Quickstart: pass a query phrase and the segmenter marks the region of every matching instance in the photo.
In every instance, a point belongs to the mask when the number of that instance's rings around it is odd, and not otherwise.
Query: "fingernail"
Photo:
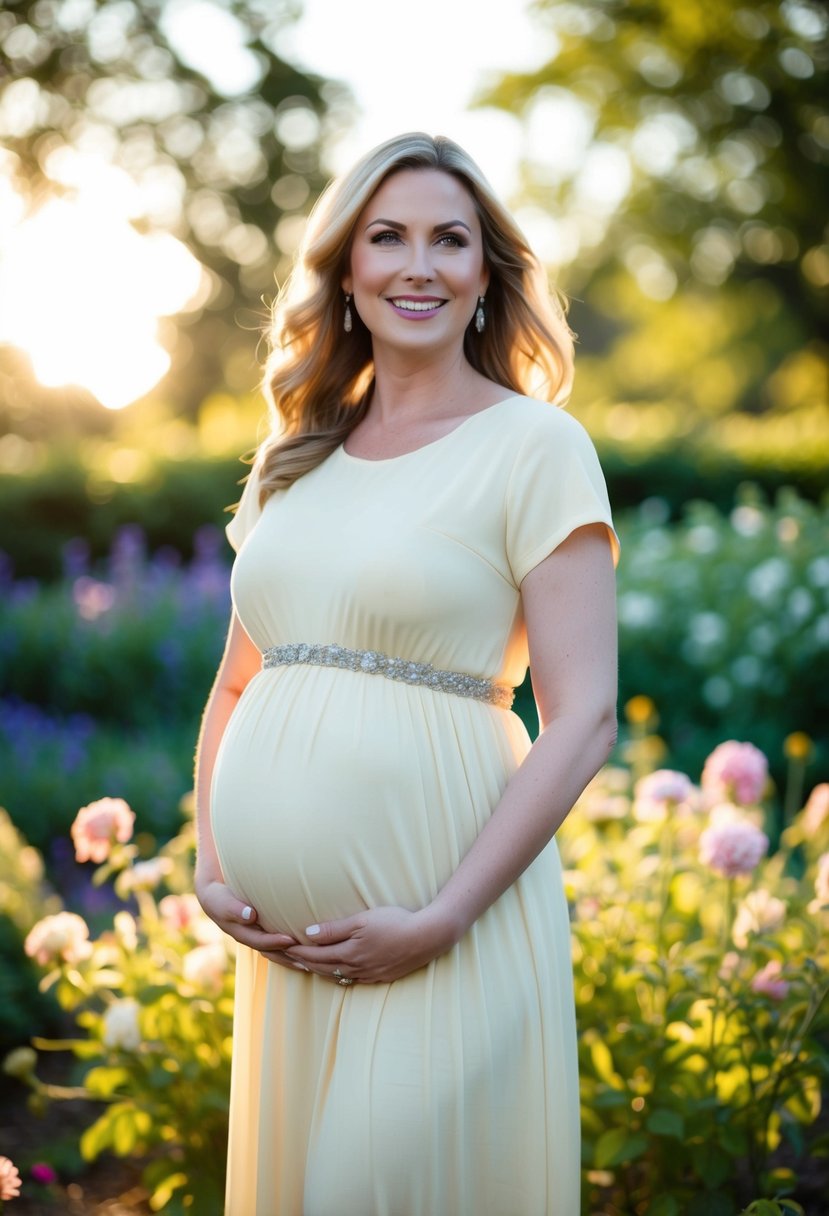
[[[309,968],[301,964],[294,964],[298,967],[297,968],[305,972],[309,972]]]
[[[320,927],[317,923],[308,927],[305,932],[307,936],[317,936],[320,932]]]
[[[251,918],[253,910],[251,906],[244,906],[242,913],[242,919],[248,922]]]

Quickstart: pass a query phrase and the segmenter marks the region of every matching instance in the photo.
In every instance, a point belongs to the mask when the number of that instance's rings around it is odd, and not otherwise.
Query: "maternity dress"
[[[555,839],[449,952],[396,983],[343,986],[317,975],[287,970],[245,947],[238,947],[226,1216],[576,1216],[579,1210],[579,1094],[569,924]],[[232,572],[233,605],[259,650],[290,643],[339,644],[518,686],[527,672],[527,642],[519,587],[526,574],[578,526],[602,521],[617,553],[605,485],[592,443],[579,423],[558,407],[515,395],[467,418],[450,433],[406,455],[377,460],[358,458],[338,447],[323,463],[259,507],[256,463],[227,534],[238,553]],[[225,879],[238,896],[256,906],[262,925],[305,939],[306,926],[383,904],[418,909],[431,902],[475,840],[531,743],[520,717],[499,705],[379,674],[299,661],[261,670],[247,686],[230,719],[217,756],[212,789],[212,825]]]

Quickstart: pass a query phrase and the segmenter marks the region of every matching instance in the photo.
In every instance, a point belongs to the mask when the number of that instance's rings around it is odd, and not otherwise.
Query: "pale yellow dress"
[[[580,1161],[579,1101],[569,925],[555,840],[446,956],[392,984],[340,986],[316,975],[287,971],[244,947],[238,950],[226,1216],[578,1216]],[[603,521],[616,551],[605,485],[592,443],[579,423],[556,407],[527,397],[511,397],[470,417],[447,435],[409,454],[382,460],[357,459],[342,448],[259,510],[256,464],[228,533],[238,553],[231,576],[234,607],[260,650],[282,643],[337,643],[519,685],[527,669],[527,644],[519,585],[529,571],[580,525]],[[432,899],[469,849],[531,744],[516,713],[478,700],[366,673],[300,663],[263,670],[248,684],[232,716],[216,759],[211,818],[225,878],[237,895],[256,906],[262,924],[303,937],[306,926],[383,904],[419,909]]]

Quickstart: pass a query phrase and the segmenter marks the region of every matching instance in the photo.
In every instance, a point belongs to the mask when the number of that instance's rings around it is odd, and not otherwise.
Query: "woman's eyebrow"
[[[373,226],[379,224],[400,232],[405,232],[407,225],[391,220],[382,218],[378,218],[369,222],[366,227],[366,231]],[[435,225],[433,229],[434,234],[459,226],[464,228],[471,234],[471,227],[459,218],[451,221],[446,222]]]

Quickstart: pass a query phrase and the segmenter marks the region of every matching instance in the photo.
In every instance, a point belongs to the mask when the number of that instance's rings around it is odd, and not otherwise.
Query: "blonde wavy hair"
[[[451,139],[416,132],[395,137],[369,152],[347,173],[331,182],[311,212],[292,273],[274,303],[268,336],[270,352],[263,371],[263,389],[271,411],[272,431],[259,453],[260,504],[318,465],[343,442],[368,410],[373,385],[372,336],[353,309],[353,332],[343,332],[344,298],[341,282],[349,269],[351,243],[357,219],[380,185],[395,173],[405,169],[439,169],[457,178],[472,196],[482,229],[484,259],[491,275],[486,296],[486,327],[479,335],[471,324],[464,337],[464,353],[469,363],[483,375],[521,395],[542,395],[555,404],[565,403],[573,382],[574,334],[566,322],[567,300],[558,289],[549,289],[546,275],[523,235],[471,157]]]

